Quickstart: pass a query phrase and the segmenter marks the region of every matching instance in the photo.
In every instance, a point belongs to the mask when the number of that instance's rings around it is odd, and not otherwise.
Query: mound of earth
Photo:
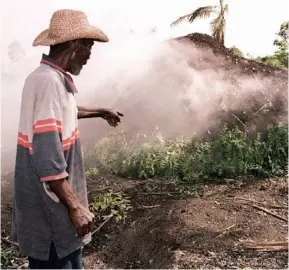
[[[224,81],[224,87],[230,81],[232,90],[229,91],[213,104],[209,103],[213,107],[206,119],[211,136],[218,133],[225,123],[229,126],[238,126],[248,132],[266,132],[268,125],[284,123],[282,124],[287,124],[288,120],[288,69],[283,67],[274,67],[233,54],[230,50],[210,36],[205,34],[195,33],[180,37],[168,41],[171,46],[187,54],[190,47],[196,49],[186,61],[190,67],[192,67],[200,73],[209,71],[213,71],[217,73],[216,82]],[[199,113],[190,108],[190,121],[194,121],[194,125],[200,125],[204,121],[203,117],[198,124],[198,117],[193,117]],[[188,100],[186,106],[195,105]],[[200,136],[204,135],[201,129]]]
[[[197,33],[193,33],[186,36],[179,37],[172,40],[169,42],[174,42],[176,41],[182,43],[192,44],[198,48],[202,49],[206,48],[212,50],[214,54],[220,56],[224,56],[224,62],[217,62],[213,64],[215,69],[221,68],[234,73],[238,68],[238,73],[241,74],[241,73],[250,75],[259,74],[266,76],[279,77],[282,82],[286,85],[288,80],[288,69],[281,67],[274,67],[252,60],[232,54],[229,49],[219,42],[210,36],[206,34]]]

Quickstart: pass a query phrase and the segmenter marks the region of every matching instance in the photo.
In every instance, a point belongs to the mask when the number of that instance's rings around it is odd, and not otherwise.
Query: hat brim
[[[105,33],[97,27],[89,25],[87,27],[79,29],[71,29],[71,31],[70,32],[66,32],[65,34],[58,37],[53,37],[50,33],[49,29],[47,29],[41,32],[36,38],[33,42],[33,46],[50,46],[62,43],[73,40],[80,39],[91,39],[98,42],[107,42],[110,40],[109,39]]]

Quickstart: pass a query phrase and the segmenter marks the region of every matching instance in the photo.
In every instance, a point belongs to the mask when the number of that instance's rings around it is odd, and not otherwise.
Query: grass
[[[245,132],[240,130],[236,127],[230,129],[225,126],[214,140],[203,139],[193,140],[178,138],[174,140],[164,140],[160,133],[154,133],[151,137],[143,136],[136,136],[133,140],[128,140],[124,133],[111,134],[103,139],[98,141],[88,149],[84,151],[85,163],[87,171],[95,170],[99,172],[108,173],[124,177],[137,179],[158,178],[188,181],[228,178],[232,178],[248,175],[260,177],[267,177],[282,176],[287,174],[288,156],[288,127],[283,125],[276,125],[268,128],[266,134],[249,135]]]

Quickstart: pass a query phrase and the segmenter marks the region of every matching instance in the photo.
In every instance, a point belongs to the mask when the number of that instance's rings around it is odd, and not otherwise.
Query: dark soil
[[[90,201],[99,194],[111,190],[127,194],[132,201],[133,209],[125,223],[112,221],[108,223],[95,235],[92,243],[84,249],[84,260],[86,268],[94,269],[119,268],[151,269],[170,268],[260,268],[283,269],[288,267],[287,252],[260,252],[246,249],[239,240],[270,241],[287,241],[287,223],[253,208],[251,203],[237,199],[241,197],[255,200],[263,203],[287,207],[288,188],[286,179],[254,180],[239,179],[237,184],[230,184],[230,180],[225,184],[207,184],[200,185],[169,182],[153,180],[139,181],[99,176],[88,178],[88,186]],[[2,202],[1,207],[2,221],[1,237],[9,237],[11,226],[11,187],[6,186],[2,191]],[[3,242],[1,247],[12,254],[14,260],[11,264],[11,268],[26,267],[25,259],[17,254],[17,249]],[[267,205],[266,208],[287,218],[287,209],[271,209]],[[235,226],[222,235],[225,229],[235,224]]]
[[[138,182],[133,187],[123,190],[131,197],[135,209],[131,214],[126,224],[122,225],[110,224],[95,238],[96,242],[86,249],[87,254],[86,259],[87,267],[132,268],[154,269],[165,268],[242,268],[246,267],[255,268],[267,268],[282,269],[288,267],[287,252],[260,252],[248,250],[238,240],[270,241],[287,240],[287,223],[286,223],[253,208],[251,204],[237,199],[241,197],[253,199],[261,202],[287,207],[287,184],[286,179],[281,179],[258,181],[240,179],[237,185],[229,184],[217,185],[185,186],[159,181],[152,181]],[[126,184],[126,180],[120,179],[115,179],[119,190]],[[281,215],[287,218],[287,209],[276,210]],[[221,237],[224,230],[235,223],[236,225]],[[100,181],[96,180],[91,186],[95,186]],[[148,209],[142,207],[153,206],[156,208]],[[191,196],[184,196],[185,192]],[[104,265],[99,265],[100,260]]]

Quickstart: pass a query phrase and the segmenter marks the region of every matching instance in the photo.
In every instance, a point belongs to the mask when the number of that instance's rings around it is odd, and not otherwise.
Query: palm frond
[[[181,17],[180,17],[171,24],[171,26],[174,26],[182,22],[183,21],[188,19],[191,14],[192,13],[185,15]]]
[[[224,14],[229,12],[229,9],[228,4],[226,4],[223,12],[224,12]]]
[[[223,4],[224,0],[220,0],[220,7],[223,8]]]
[[[173,26],[174,26],[180,23],[185,20],[187,20],[191,23],[197,18],[204,18],[208,17],[213,13],[217,11],[215,9],[219,7],[215,6],[204,6],[206,7],[201,7],[197,9],[193,12],[189,14],[183,16],[179,18],[170,25]]]
[[[223,11],[218,16],[218,17],[214,19],[211,23],[212,34],[213,38],[214,38],[219,41],[223,44],[224,44],[224,35],[226,23],[226,22]]]

